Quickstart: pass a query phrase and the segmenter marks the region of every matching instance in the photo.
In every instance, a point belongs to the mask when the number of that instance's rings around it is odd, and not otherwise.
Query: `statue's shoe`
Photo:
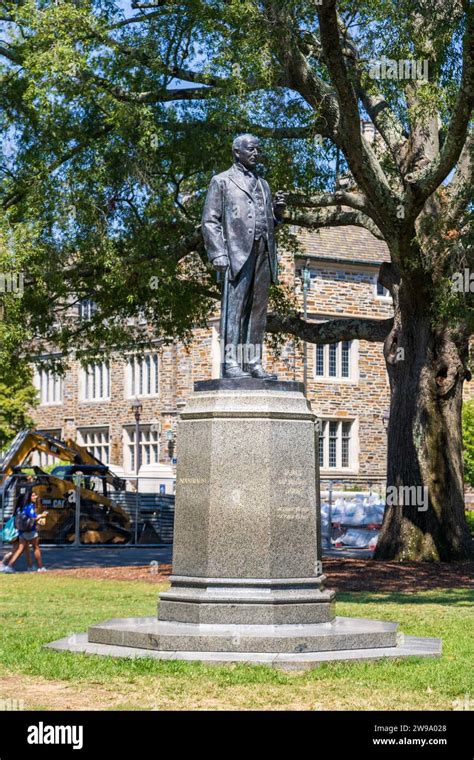
[[[260,364],[252,366],[248,366],[248,368],[252,377],[262,379],[276,380],[278,375],[266,372]]]
[[[247,378],[251,376],[248,372],[244,372],[239,366],[232,366],[224,369],[224,377],[227,378],[239,379],[240,378]]]

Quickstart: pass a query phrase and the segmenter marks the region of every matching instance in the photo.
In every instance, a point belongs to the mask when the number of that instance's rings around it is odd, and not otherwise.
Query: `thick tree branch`
[[[380,267],[378,277],[378,281],[394,296],[394,290],[400,285],[400,274],[397,267],[393,263],[387,262],[383,262]]]
[[[125,27],[131,24],[146,22],[158,18],[162,18],[162,10],[158,10],[155,12],[151,12],[147,14],[143,14],[139,15],[129,18],[124,19],[108,27],[108,30],[111,31]],[[159,7],[156,5],[147,7],[154,8]]]
[[[16,52],[15,52],[13,48],[5,47],[4,45],[0,45],[0,55],[6,58],[17,65],[22,65],[22,59],[20,55]]]
[[[393,319],[380,320],[359,318],[355,319],[339,319],[316,323],[306,321],[298,315],[284,317],[271,312],[267,319],[267,331],[271,333],[286,333],[294,335],[303,340],[310,343],[321,344],[335,343],[336,342],[357,339],[373,342],[383,342],[386,338],[393,326]]]
[[[81,72],[79,76],[82,80],[92,81],[110,94],[116,99],[123,102],[130,102],[139,104],[148,103],[168,102],[182,100],[201,100],[216,96],[214,89],[205,87],[183,88],[172,88],[159,91],[153,91],[135,92],[124,89],[122,86],[114,84],[105,78],[90,72]]]
[[[299,226],[311,229],[315,229],[327,227],[352,226],[358,226],[366,229],[378,239],[385,240],[385,238],[377,226],[370,218],[360,211],[340,209],[342,210],[322,210],[318,212],[304,213],[299,212],[287,211],[283,217],[282,221],[287,224]]]
[[[466,209],[469,202],[472,198],[472,194],[474,182],[474,131],[468,137],[465,143],[459,160],[457,169],[452,181],[447,188],[449,199],[449,205],[447,222],[452,225],[462,214]]]
[[[144,3],[132,2],[130,6],[134,9],[142,9],[162,7],[171,5],[176,7],[177,3],[172,0],[156,0],[152,3]]]
[[[367,75],[359,60],[356,45],[347,29],[339,18],[339,24],[344,42],[343,52],[348,67],[352,68],[356,82],[356,92],[374,125],[390,150],[397,166],[399,161],[399,153],[406,140],[407,136],[402,125],[383,96],[379,93],[374,93],[374,81],[370,80],[370,89],[366,85]],[[314,34],[305,30],[300,30],[301,40],[301,47],[307,56],[325,64],[325,59],[321,44]]]
[[[177,65],[164,67],[164,72],[169,75],[177,79],[194,83],[218,87],[227,85],[231,82],[228,78],[220,77],[216,75],[184,68]]]
[[[204,86],[180,88],[164,88],[160,90],[153,90],[138,92],[127,90],[120,85],[116,85],[103,77],[87,72],[81,72],[79,76],[84,80],[91,81],[109,93],[116,99],[120,101],[140,104],[179,101],[205,100],[213,98],[232,95],[232,79],[219,79],[215,77],[208,77],[208,83],[214,82],[214,86]],[[253,92],[263,89],[263,84],[249,84],[244,88],[246,92]],[[168,72],[174,76],[178,70],[176,67]],[[197,82],[200,75],[195,73]],[[282,86],[278,84],[274,86]]]
[[[438,187],[446,178],[455,165],[461,153],[465,142],[474,104],[474,6],[470,3],[466,8],[466,28],[463,40],[462,69],[460,87],[453,113],[442,148],[433,160],[419,171],[406,175],[405,179],[409,184],[417,200],[418,204],[422,204]]]
[[[397,166],[401,163],[400,155],[407,138],[402,126],[389,106],[386,100],[382,95],[369,93],[362,85],[362,79],[360,79],[358,84],[357,91],[362,103],[375,127],[389,148]]]
[[[339,26],[345,46],[349,48],[350,54],[345,56],[347,65],[354,72],[356,94],[361,101],[375,127],[390,150],[396,165],[400,167],[400,152],[408,136],[405,132],[403,126],[385,99],[379,92],[375,92],[374,81],[368,79],[367,73],[360,62],[356,44],[349,32],[348,28],[343,24],[341,19],[338,15]]]
[[[174,260],[177,262],[184,258],[192,252],[197,252],[202,258],[204,255],[204,244],[202,234],[201,226],[199,223],[191,233],[182,237],[176,244],[171,244],[169,247],[170,252]]]
[[[287,199],[288,204],[295,207],[310,208],[318,208],[332,206],[347,206],[354,209],[362,211],[370,215],[369,211],[370,207],[366,198],[363,194],[356,192],[337,191],[333,193],[321,193],[310,196],[293,193],[288,194]]]
[[[160,57],[156,55],[151,55],[141,49],[129,46],[121,40],[117,40],[98,30],[94,29],[92,34],[88,34],[86,38],[94,38],[103,44],[116,50],[130,60],[138,63],[148,68],[155,73],[159,73],[174,78],[199,84],[217,87],[231,87],[234,83],[231,78],[185,68],[176,64],[171,65]],[[248,91],[252,91],[269,86],[267,82],[263,83],[248,81]],[[273,81],[274,86],[288,86],[287,79],[280,73]],[[113,87],[113,83],[108,83],[109,87]],[[104,83],[108,81],[104,79]]]
[[[324,0],[323,4],[317,6],[322,47],[333,84],[337,92],[340,114],[340,125],[339,129],[344,150],[354,177],[366,196],[374,201],[380,215],[384,211],[393,213],[396,201],[385,175],[371,147],[361,133],[360,120],[354,76],[350,76],[341,44],[338,18],[336,8],[336,0]],[[384,215],[388,220],[389,216],[386,212]]]
[[[288,86],[300,94],[313,109],[315,113],[315,132],[329,138],[338,144],[339,107],[332,87],[314,72],[305,55],[307,42],[295,26],[287,6],[279,0],[262,0],[269,29],[269,37],[276,56],[286,76]]]

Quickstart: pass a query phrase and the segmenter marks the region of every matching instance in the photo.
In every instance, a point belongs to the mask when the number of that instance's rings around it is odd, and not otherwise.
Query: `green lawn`
[[[386,593],[347,593],[338,595],[338,614],[398,621],[406,634],[442,637],[444,655],[438,660],[404,660],[357,663],[331,663],[300,673],[276,671],[262,666],[204,666],[198,663],[162,662],[150,659],[128,660],[56,652],[42,649],[42,644],[87,629],[88,625],[111,617],[155,615],[157,592],[163,588],[140,582],[81,580],[64,576],[20,574],[0,577],[0,608],[2,627],[0,658],[0,698],[24,699],[26,709],[401,709],[453,709],[454,700],[474,700],[473,635],[473,594],[467,590],[433,591],[416,594]]]

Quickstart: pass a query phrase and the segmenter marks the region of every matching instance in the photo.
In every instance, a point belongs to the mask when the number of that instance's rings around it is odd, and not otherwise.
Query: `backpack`
[[[15,526],[18,531],[23,532],[28,532],[34,530],[36,522],[35,518],[27,517],[23,509],[16,514],[15,519]]]
[[[3,542],[12,542],[18,538],[18,531],[15,526],[15,520],[13,516],[8,519],[3,528],[3,530],[0,534],[2,538]]]

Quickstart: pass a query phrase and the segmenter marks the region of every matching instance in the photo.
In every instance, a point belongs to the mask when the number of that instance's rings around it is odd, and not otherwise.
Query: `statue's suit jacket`
[[[256,218],[255,200],[247,186],[245,176],[233,165],[230,169],[214,176],[211,180],[206,199],[202,219],[202,230],[208,257],[211,262],[217,257],[227,255],[229,259],[229,280],[234,280],[241,270],[251,252],[254,241]],[[274,215],[272,197],[268,182],[259,176],[258,180],[264,193],[267,222],[268,246],[272,282],[276,283],[278,276],[277,254],[274,230],[277,220]]]

